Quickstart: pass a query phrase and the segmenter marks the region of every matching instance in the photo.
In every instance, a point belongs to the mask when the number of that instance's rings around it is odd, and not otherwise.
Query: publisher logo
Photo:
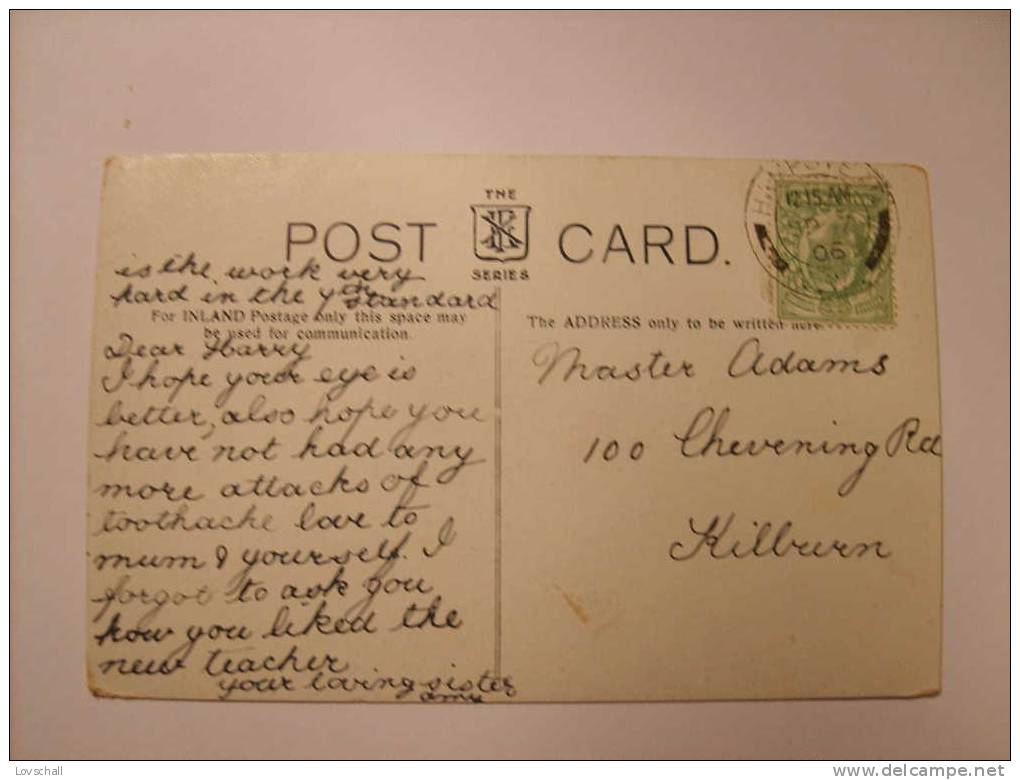
[[[491,203],[471,206],[474,217],[474,253],[479,260],[502,262],[524,260],[528,253],[529,224],[530,206]]]

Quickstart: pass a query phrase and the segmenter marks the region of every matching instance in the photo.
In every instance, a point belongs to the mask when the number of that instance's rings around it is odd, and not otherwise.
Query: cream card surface
[[[115,157],[106,162],[95,306],[88,462],[87,669],[92,692],[114,697],[265,701],[517,702],[916,696],[939,691],[941,639],[941,453],[938,362],[929,199],[924,171],[906,165],[643,158],[289,155]]]

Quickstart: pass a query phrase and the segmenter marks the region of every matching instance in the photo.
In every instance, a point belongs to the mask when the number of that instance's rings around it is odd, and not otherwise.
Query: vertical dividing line
[[[494,340],[494,438],[495,442],[494,463],[494,571],[495,593],[494,609],[495,629],[495,651],[494,672],[497,677],[501,676],[502,636],[502,617],[501,613],[502,589],[502,560],[501,556],[502,536],[502,374],[501,291],[498,286],[495,290],[496,309],[494,321],[495,325]]]

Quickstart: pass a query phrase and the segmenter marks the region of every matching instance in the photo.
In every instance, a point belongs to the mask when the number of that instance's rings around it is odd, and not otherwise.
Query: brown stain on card
[[[577,617],[581,623],[587,625],[591,619],[581,604],[561,588],[556,586],[566,603],[571,610]]]

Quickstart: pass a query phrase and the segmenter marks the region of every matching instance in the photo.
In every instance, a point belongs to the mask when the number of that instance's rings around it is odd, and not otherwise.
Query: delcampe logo
[[[528,252],[529,218],[531,207],[523,205],[508,205],[498,203],[471,206],[474,216],[474,253],[481,260],[502,262],[524,260]]]

